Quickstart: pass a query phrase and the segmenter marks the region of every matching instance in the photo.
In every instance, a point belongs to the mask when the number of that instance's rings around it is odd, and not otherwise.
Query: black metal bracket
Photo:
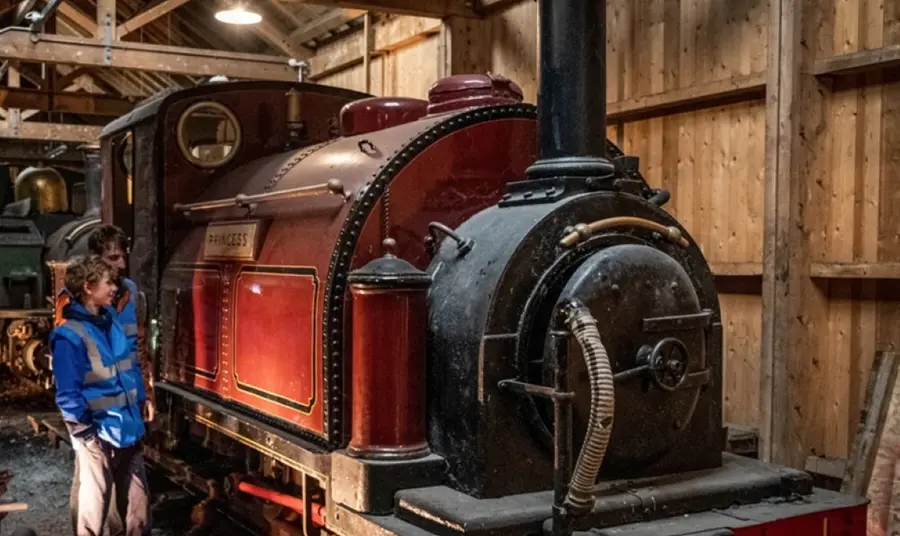
[[[29,29],[32,34],[32,41],[37,41],[40,33],[42,33],[46,22],[49,18],[56,10],[62,2],[62,0],[50,0],[41,12],[32,11],[26,14],[25,18],[31,22]]]
[[[552,518],[544,522],[545,532],[548,536],[571,536],[573,515],[565,503],[572,472],[572,418],[575,393],[569,390],[568,381],[568,345],[572,333],[564,327],[565,307],[557,307],[554,329],[549,333],[553,340],[552,360],[555,380],[553,387],[527,383],[512,379],[501,380],[498,384],[498,390],[523,396],[537,396],[551,400],[554,407],[554,432],[553,436],[554,456],[554,501],[552,507]]]
[[[517,380],[507,379],[499,381],[498,387],[501,391],[505,391],[517,394],[538,396],[556,401],[569,401],[575,398],[575,392],[560,392],[550,387],[522,382]]]

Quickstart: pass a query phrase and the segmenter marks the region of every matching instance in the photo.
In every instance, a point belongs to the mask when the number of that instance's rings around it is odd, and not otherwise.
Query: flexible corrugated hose
[[[613,376],[607,352],[601,341],[596,319],[592,316],[588,308],[579,302],[573,301],[567,308],[566,324],[582,348],[590,382],[591,398],[589,420],[584,442],[575,467],[565,502],[575,513],[585,513],[593,509],[594,501],[592,490],[607,448],[613,424],[614,408],[614,387]]]

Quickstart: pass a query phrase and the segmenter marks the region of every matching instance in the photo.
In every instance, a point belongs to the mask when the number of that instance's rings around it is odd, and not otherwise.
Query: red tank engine
[[[281,534],[567,534],[594,529],[594,534],[863,534],[866,500],[814,488],[807,474],[723,452],[721,315],[712,275],[698,245],[663,207],[669,193],[648,187],[634,159],[605,139],[605,4],[591,0],[541,1],[541,86],[539,106],[524,103],[516,83],[498,75],[453,76],[434,83],[427,100],[372,96],[309,83],[221,82],[157,96],[108,126],[102,134],[104,217],[133,236],[129,271],[148,297],[155,389],[160,415],[148,440],[148,454],[161,465],[189,468],[205,484],[217,481],[248,516],[266,504],[259,523]]]

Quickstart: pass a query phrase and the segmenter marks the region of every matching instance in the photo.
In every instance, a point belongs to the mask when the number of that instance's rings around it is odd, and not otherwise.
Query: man
[[[50,344],[56,389],[56,401],[69,432],[76,455],[77,506],[76,536],[100,536],[115,489],[117,509],[124,523],[126,536],[150,535],[149,493],[140,442],[145,432],[141,409],[146,397],[141,371],[132,346],[111,308],[117,288],[112,276],[113,271],[100,256],[92,255],[72,261],[66,270],[65,285],[71,300],[62,309],[62,323],[51,332]]]

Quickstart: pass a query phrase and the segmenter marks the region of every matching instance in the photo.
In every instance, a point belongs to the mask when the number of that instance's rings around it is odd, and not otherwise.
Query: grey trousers
[[[103,527],[111,513],[110,506],[114,504],[117,511],[111,516],[124,525],[124,532],[110,530],[128,536],[149,536],[151,532],[150,496],[140,444],[120,450],[95,439],[85,442],[78,441],[72,492],[72,511],[75,536],[101,536]]]

